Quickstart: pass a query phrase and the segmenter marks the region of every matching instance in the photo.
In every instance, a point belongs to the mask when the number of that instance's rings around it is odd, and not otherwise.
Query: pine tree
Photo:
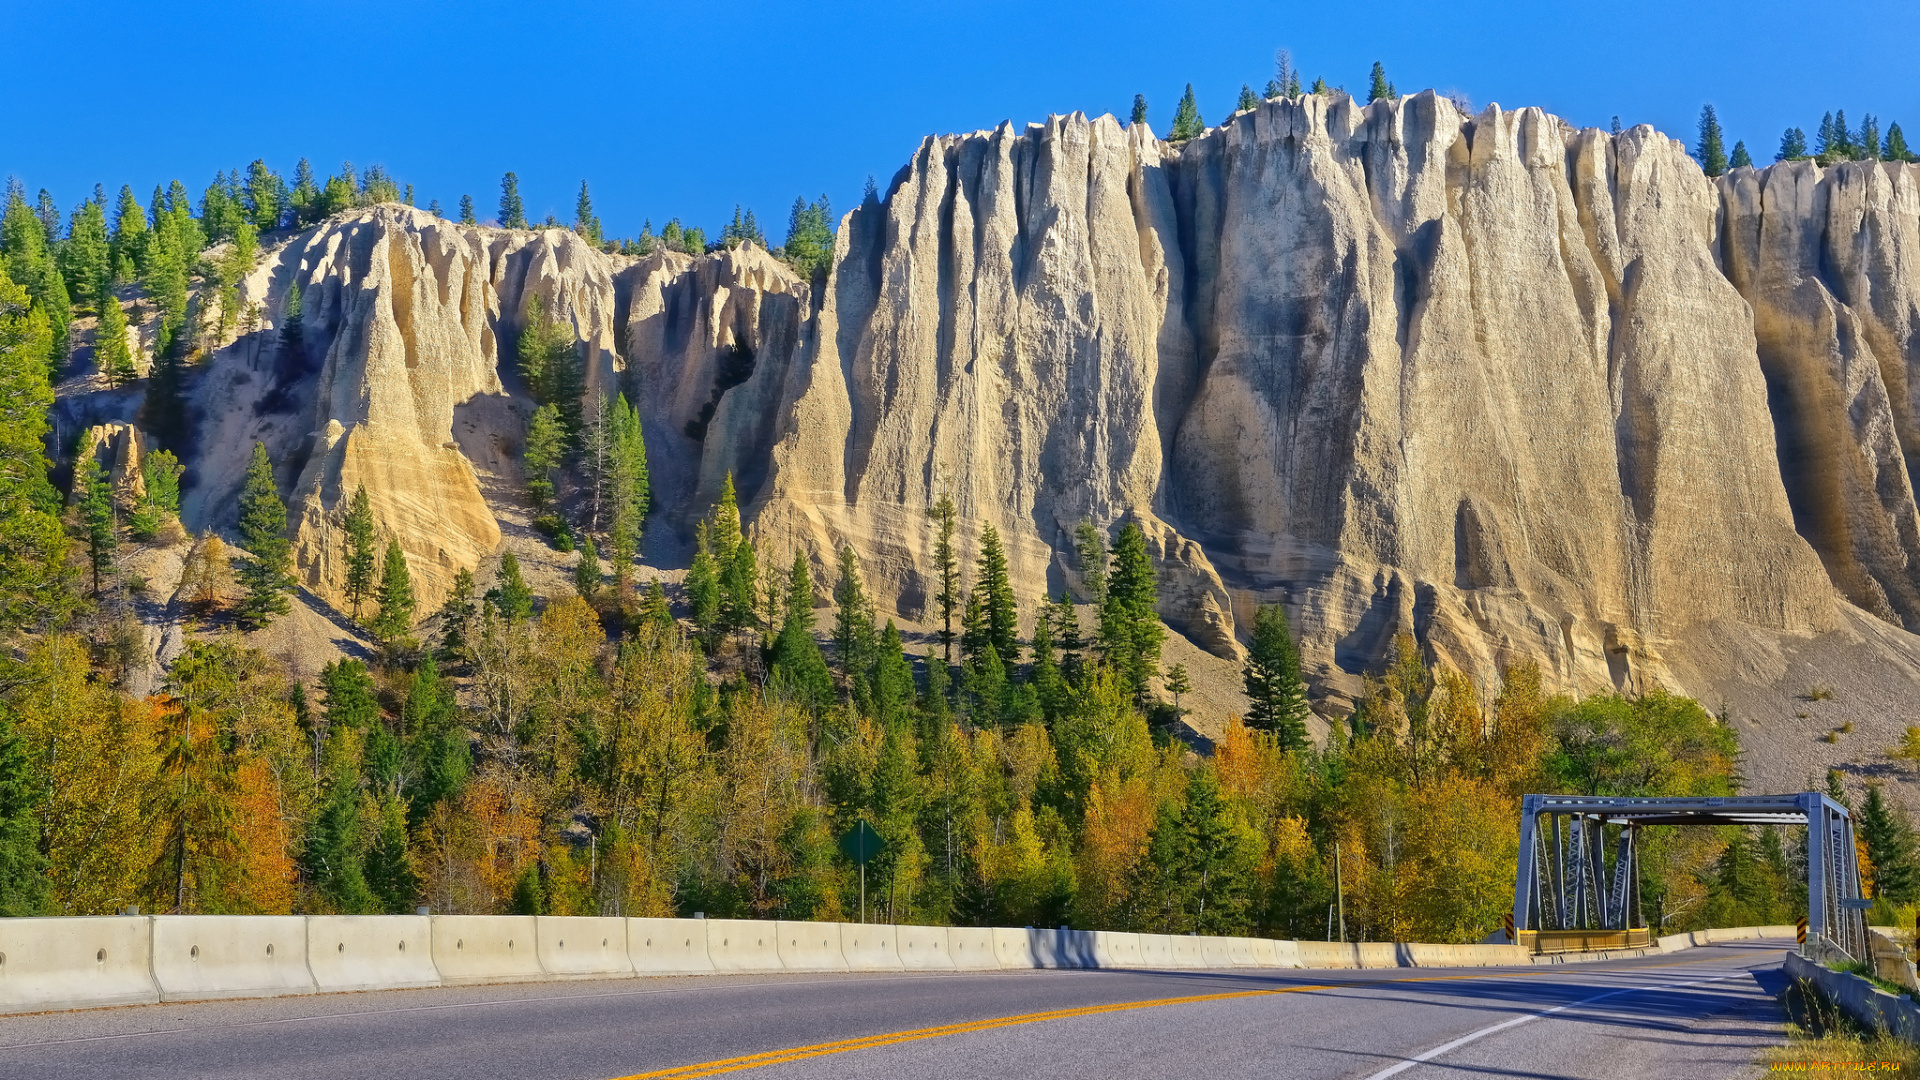
[[[1746,167],[1752,167],[1753,163],[1750,155],[1743,141],[1737,141],[1728,164],[1730,169]]]
[[[1726,172],[1728,165],[1723,142],[1723,135],[1713,104],[1703,105],[1699,120],[1699,141],[1696,148],[1695,155],[1706,175],[1710,177],[1718,177]]]
[[[22,286],[46,319],[50,330],[43,359],[50,372],[56,372],[66,358],[71,310],[66,284],[46,239],[46,223],[25,200],[24,191],[16,183],[10,187],[4,215],[0,215],[0,254],[6,258],[9,277]]]
[[[927,513],[936,525],[934,555],[938,584],[935,600],[941,615],[940,639],[946,665],[952,665],[954,640],[953,617],[961,601],[957,556],[954,543],[957,510],[950,497],[943,493]]]
[[[1823,165],[1830,164],[1837,155],[1838,145],[1845,141],[1835,139],[1835,129],[1832,112],[1828,112],[1824,115],[1816,135],[1813,156]]]
[[[1899,124],[1896,122],[1889,125],[1886,138],[1885,156],[1888,161],[1913,162],[1917,156],[1909,149]]]
[[[843,546],[838,556],[839,579],[835,586],[836,617],[833,639],[841,673],[850,687],[866,673],[874,662],[875,638],[875,615],[873,605],[866,593],[860,575],[858,557],[850,546]]]
[[[0,715],[0,918],[48,914],[50,890],[48,862],[40,847],[42,831],[36,811],[42,800],[43,783],[39,780],[22,739],[16,733],[10,713]]]
[[[814,597],[810,572],[804,555],[796,553],[790,573],[783,622],[772,652],[772,683],[797,701],[817,711],[828,707],[833,699],[832,676],[813,633],[814,620],[813,607]]]
[[[128,519],[129,530],[135,539],[144,542],[154,539],[165,521],[176,516],[178,511],[180,480],[184,470],[175,455],[165,449],[150,451],[141,462],[144,492]]]
[[[1236,111],[1246,111],[1256,109],[1260,102],[1260,97],[1254,93],[1250,85],[1243,83],[1236,107]]]
[[[1164,687],[1174,698],[1175,713],[1181,713],[1180,698],[1193,689],[1189,673],[1184,665],[1176,664],[1167,670],[1164,677]]]
[[[1137,522],[1128,521],[1113,546],[1105,599],[1100,612],[1100,642],[1106,661],[1124,678],[1137,704],[1147,701],[1152,677],[1158,672],[1163,635],[1157,612],[1157,575],[1147,550],[1145,537]]]
[[[710,651],[724,629],[721,613],[721,594],[720,572],[710,548],[704,537],[706,529],[702,528],[703,537],[684,582],[692,623]]]
[[[459,224],[473,226],[478,224],[473,201],[470,195],[462,194],[460,204]]]
[[[1619,115],[1615,115],[1611,118],[1610,129],[1610,134],[1615,137],[1619,136],[1623,130]]]
[[[147,253],[148,230],[145,212],[138,202],[130,186],[123,185],[118,198],[112,232],[109,243],[109,259],[115,281],[130,282],[141,276]]]
[[[1206,126],[1202,120],[1192,86],[1189,82],[1177,108],[1170,136],[1171,141],[1184,141],[1198,136],[1206,130]]]
[[[1868,857],[1873,867],[1874,897],[1896,905],[1909,904],[1920,898],[1920,854],[1915,851],[1915,835],[1903,811],[1886,800],[1879,783],[1868,786],[1866,801],[1859,815],[1858,832],[1867,847]]]
[[[790,212],[788,233],[780,255],[805,278],[810,279],[826,271],[831,265],[835,241],[830,205],[826,195],[822,195],[810,205],[803,197],[797,197]],[[669,223],[668,230],[677,230],[678,221]],[[688,240],[684,245],[690,249],[697,245]]]
[[[574,579],[576,591],[581,598],[591,603],[599,591],[602,575],[597,551],[590,536],[583,536],[579,548],[580,554],[574,570]]]
[[[344,590],[350,604],[352,618],[358,623],[362,602],[373,594],[376,584],[376,523],[364,485],[357,485],[343,522],[346,541]]]
[[[95,335],[95,368],[111,386],[123,386],[138,377],[133,351],[128,342],[128,325],[125,314],[112,290],[109,282],[103,277],[98,284],[99,308],[100,314]]]
[[[1278,605],[1263,605],[1256,610],[1252,640],[1243,674],[1245,689],[1250,702],[1247,726],[1274,733],[1282,749],[1296,751],[1306,748],[1308,737],[1306,721],[1309,714],[1299,655],[1283,608]]]
[[[70,607],[75,599],[66,585],[72,575],[67,565],[67,538],[58,515],[58,496],[49,482],[44,439],[49,427],[48,416],[54,397],[45,360],[50,329],[46,315],[31,304],[26,290],[10,279],[5,259],[0,261],[0,628],[10,632],[49,625]]]
[[[406,557],[397,541],[390,539],[387,546],[377,596],[379,607],[371,629],[382,642],[393,642],[402,638],[413,628],[415,601]]]
[[[528,227],[515,173],[510,171],[503,176],[501,184],[501,193],[498,224],[500,228],[515,229],[523,229]]]
[[[1275,50],[1275,76],[1267,83],[1265,97],[1271,100],[1295,97],[1299,95],[1299,76],[1293,65],[1291,54],[1286,48]]]
[[[243,201],[246,212],[256,228],[262,232],[269,232],[279,227],[287,203],[287,191],[285,182],[268,168],[263,160],[257,159],[249,167],[244,189]]]
[[[89,450],[76,465],[77,481],[76,499],[81,525],[87,542],[94,597],[102,596],[103,576],[112,574],[118,541],[111,483],[96,454]]]
[[[1854,147],[1853,157],[1857,160],[1877,161],[1881,159],[1882,151],[1877,119],[1871,114],[1866,114],[1863,118]]]
[[[474,600],[476,587],[472,570],[463,566],[457,573],[438,616],[442,655],[457,661],[466,659],[468,648],[468,629],[477,613]]]
[[[288,203],[292,228],[303,228],[319,220],[319,192],[310,163],[303,157],[296,165],[293,184]]]
[[[588,183],[583,179],[576,205],[576,217],[572,230],[596,247],[600,247],[603,241],[600,219],[595,215],[589,191]]]
[[[562,463],[567,439],[567,435],[558,406],[548,403],[539,407],[530,419],[522,455],[530,493],[535,511],[545,511],[553,500],[554,486],[549,474]]]
[[[1019,649],[1017,603],[1010,581],[1009,566],[999,534],[991,524],[982,529],[981,551],[976,570],[972,599],[978,603],[982,620],[983,642],[993,648],[1005,663],[1017,662]]]
[[[287,596],[296,586],[289,572],[290,544],[285,535],[287,522],[284,504],[279,496],[272,466],[264,444],[256,442],[239,502],[239,526],[244,545],[253,558],[238,573],[247,594],[241,605],[241,619],[254,628],[264,627],[275,617],[291,610]]]
[[[488,592],[488,600],[502,617],[510,621],[517,621],[530,617],[533,610],[533,593],[523,578],[518,561],[513,552],[507,551],[502,556],[496,587]]]
[[[110,296],[109,242],[104,208],[95,200],[87,200],[75,209],[70,219],[67,238],[58,248],[58,261],[71,299],[97,312],[103,312],[103,297]]]
[[[1105,537],[1090,520],[1083,519],[1075,530],[1075,548],[1087,602],[1099,609],[1104,606],[1107,592],[1107,569],[1108,555]]]
[[[1805,133],[1801,129],[1789,127],[1783,134],[1778,151],[1775,156],[1776,161],[1784,160],[1788,161],[1801,160],[1809,156]]]
[[[524,323],[514,346],[519,372],[536,401],[556,407],[570,440],[578,438],[583,430],[582,400],[584,393],[584,371],[574,329],[570,322],[556,315],[541,296],[535,295],[528,300]]]
[[[1130,115],[1130,124],[1143,124],[1147,122],[1148,114],[1148,102],[1143,94],[1135,94]]]
[[[1332,88],[1325,82],[1323,77],[1316,77],[1316,78],[1310,90],[1311,93],[1317,96],[1331,93]]]
[[[650,482],[643,427],[636,410],[621,393],[613,403],[608,425],[608,463],[604,477],[611,514],[610,535],[614,574],[621,603],[625,603],[633,558],[639,549],[650,504]]]
[[[1368,104],[1380,100],[1392,100],[1398,96],[1392,84],[1388,81],[1382,64],[1376,60],[1372,67],[1370,75],[1370,86],[1367,100]]]

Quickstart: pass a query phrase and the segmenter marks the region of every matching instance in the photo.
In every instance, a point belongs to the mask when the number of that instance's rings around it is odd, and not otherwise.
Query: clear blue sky
[[[1153,126],[1164,134],[1183,84],[1193,82],[1205,120],[1227,114],[1243,81],[1263,87],[1277,46],[1289,47],[1303,72],[1360,93],[1377,58],[1403,93],[1430,86],[1509,107],[1539,105],[1582,125],[1649,122],[1691,143],[1700,103],[1714,102],[1729,134],[1769,161],[1786,124],[1814,129],[1824,110],[1841,107],[1855,124],[1868,111],[1920,133],[1920,83],[1912,65],[1920,3],[1710,2],[1331,4],[1062,3],[1044,0],[950,4],[810,2],[699,4],[365,0],[299,4],[10,1],[0,5],[0,39],[11,43],[0,80],[6,118],[0,172],[51,190],[65,211],[99,183],[132,183],[144,202],[156,183],[179,177],[196,196],[216,172],[262,157],[285,174],[305,155],[320,173],[377,163],[450,211],[465,192],[489,218],[503,171],[517,171],[531,219],[551,212],[570,222],[579,181],[589,180],[608,232],[625,236],[674,216],[717,232],[738,202],[754,209],[778,243],[794,196],[828,194],[837,213],[853,203],[870,173],[884,186],[924,135],[1040,120],[1051,112],[1125,113],[1136,91],[1149,96]]]

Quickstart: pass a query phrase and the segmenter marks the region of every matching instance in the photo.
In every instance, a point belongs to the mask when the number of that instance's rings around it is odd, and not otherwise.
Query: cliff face
[[[271,312],[300,280],[312,377],[291,432],[300,570],[322,595],[338,596],[340,516],[355,484],[364,483],[433,602],[454,571],[491,552],[500,534],[478,475],[510,474],[525,409],[510,409],[512,341],[535,294],[577,328],[596,393],[625,388],[645,419],[656,497],[648,555],[684,562],[688,529],[732,472],[756,534],[780,557],[798,547],[824,572],[840,544],[855,546],[881,607],[931,622],[929,506],[944,493],[958,504],[967,543],[989,522],[1002,532],[1023,604],[1078,583],[1069,537],[1077,522],[1140,522],[1160,563],[1164,617],[1207,649],[1230,656],[1255,603],[1286,602],[1320,689],[1350,694],[1399,633],[1414,633],[1438,658],[1487,678],[1516,657],[1537,658],[1554,684],[1582,690],[1676,682],[1666,655],[1715,624],[1805,635],[1838,625],[1837,597],[1920,630],[1920,521],[1909,476],[1919,445],[1920,196],[1913,166],[1787,164],[1708,181],[1677,144],[1644,126],[1614,137],[1530,110],[1463,115],[1431,93],[1361,107],[1342,97],[1266,103],[1177,148],[1110,119],[1073,117],[925,141],[886,193],[843,219],[832,274],[808,284],[760,249],[633,260],[595,253],[567,232],[465,229],[405,208],[381,207],[331,221],[282,248],[248,287]]]

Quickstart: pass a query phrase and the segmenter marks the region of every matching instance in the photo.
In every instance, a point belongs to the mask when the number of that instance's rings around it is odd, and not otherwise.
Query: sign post
[[[1517,940],[1514,919],[1511,912],[1507,912],[1502,915],[1503,929],[1505,936],[1509,942],[1513,942]]]
[[[860,869],[860,891],[861,923],[866,923],[866,894],[865,871],[867,863],[877,856],[884,847],[884,841],[863,817],[840,838],[840,847]]]
[[[1805,916],[1801,916],[1796,923],[1796,942],[1803,955],[1808,933],[1809,919]]]

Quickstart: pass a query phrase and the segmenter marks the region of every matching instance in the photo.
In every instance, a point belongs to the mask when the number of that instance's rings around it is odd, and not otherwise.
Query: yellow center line
[[[1518,978],[1547,973],[1532,969],[1523,971],[1361,980],[1186,996],[1097,1005],[1001,1017],[790,1048],[618,1077],[612,1080],[687,1080],[888,1045],[1057,1020],[1176,1005],[1407,983]],[[1634,971],[1728,960],[1718,956],[1663,964],[1634,966]]]

